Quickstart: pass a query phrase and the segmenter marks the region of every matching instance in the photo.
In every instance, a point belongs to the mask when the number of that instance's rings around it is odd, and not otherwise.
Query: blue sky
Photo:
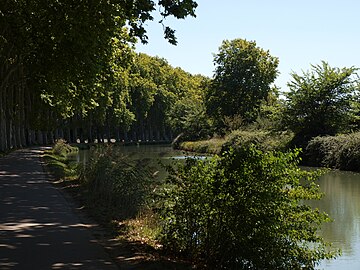
[[[291,79],[290,72],[300,73],[309,69],[311,64],[320,64],[323,59],[334,67],[360,67],[360,0],[303,0],[299,1],[283,0],[198,0],[197,18],[188,17],[184,20],[166,19],[165,23],[176,30],[179,45],[173,46],[163,39],[162,27],[158,22],[158,17],[152,22],[148,22],[146,27],[150,42],[146,45],[137,44],[137,51],[146,53],[153,56],[157,55],[166,59],[173,67],[179,67],[193,74],[201,74],[211,77],[214,71],[213,54],[217,52],[223,40],[239,38],[255,41],[259,47],[270,51],[270,54],[279,58],[279,70],[280,74],[275,82],[285,92],[287,88],[286,83]]]

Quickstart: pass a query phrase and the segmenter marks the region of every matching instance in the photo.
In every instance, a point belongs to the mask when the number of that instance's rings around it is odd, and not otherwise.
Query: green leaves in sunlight
[[[273,151],[264,152],[252,145],[227,150],[220,156],[205,160],[188,159],[185,164],[174,169],[162,191],[164,200],[161,204],[161,214],[163,221],[162,240],[165,246],[203,264],[209,269],[313,269],[321,259],[334,257],[334,253],[328,251],[327,244],[316,233],[322,223],[329,221],[329,217],[306,204],[306,200],[319,199],[322,195],[315,181],[324,171],[305,171],[298,168],[299,158],[299,150],[285,153]]]
[[[242,39],[234,39],[233,41],[225,40],[219,48],[219,52],[215,55],[214,60],[216,67],[213,81],[209,90],[207,100],[207,110],[210,115],[216,118],[227,116],[232,116],[239,115],[248,123],[254,122],[258,114],[261,102],[265,100],[271,90],[271,85],[277,76],[278,58],[271,56],[269,52],[257,47],[255,41],[249,41]]]
[[[303,146],[313,138],[317,136],[330,135],[334,135],[340,132],[349,132],[356,121],[358,110],[356,107],[359,97],[359,83],[355,68],[333,68],[327,62],[323,62],[319,65],[313,65],[310,71],[305,72],[301,75],[294,73],[292,75],[292,81],[288,84],[290,91],[285,94],[287,99],[283,113],[284,123],[288,129],[292,130],[295,134],[294,145]]]

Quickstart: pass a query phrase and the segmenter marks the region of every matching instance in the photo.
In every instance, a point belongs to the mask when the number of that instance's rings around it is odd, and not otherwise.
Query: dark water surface
[[[319,179],[319,184],[325,195],[322,200],[310,202],[313,207],[317,207],[322,211],[327,212],[334,221],[324,225],[320,234],[324,237],[326,241],[332,242],[334,248],[342,250],[342,255],[335,260],[325,261],[318,266],[317,269],[345,270],[360,270],[360,173],[332,171]],[[125,154],[135,159],[150,159],[155,166],[159,160],[163,163],[168,163],[173,159],[182,159],[186,156],[185,152],[173,150],[170,146],[159,145],[155,146],[129,146],[121,147]],[[79,162],[85,162],[88,157],[88,151],[80,151],[78,159]],[[160,169],[160,173],[159,177],[163,177],[166,173]]]

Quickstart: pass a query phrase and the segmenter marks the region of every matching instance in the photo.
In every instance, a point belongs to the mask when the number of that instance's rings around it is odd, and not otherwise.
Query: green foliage
[[[79,150],[77,147],[73,147],[64,140],[59,138],[53,146],[51,150],[46,150],[44,156],[46,164],[50,170],[57,180],[65,181],[68,180],[72,180],[77,177],[77,172],[78,164],[72,159],[73,155],[77,154]]]
[[[39,0],[29,0],[27,1],[0,1],[0,65],[4,71],[0,73],[1,93],[11,82],[13,89],[26,89],[26,100],[15,106],[29,108],[28,117],[30,121],[25,120],[37,129],[42,127],[43,111],[50,114],[49,118],[68,118],[75,115],[88,115],[90,111],[96,109],[95,115],[101,117],[105,114],[115,122],[127,125],[133,120],[133,115],[128,109],[128,92],[126,78],[126,70],[118,70],[129,62],[128,52],[138,38],[143,42],[148,42],[145,27],[146,22],[153,19],[151,12],[158,10],[163,19],[170,16],[183,19],[188,16],[195,16],[196,2],[192,0],[178,1],[158,1],[158,5],[152,0],[137,1],[131,0],[98,1],[94,3],[90,1],[66,0],[49,1]],[[176,38],[172,29],[165,26],[166,37],[171,43],[176,44]],[[111,108],[111,112],[107,112],[107,108]]]
[[[292,74],[293,79],[288,85],[291,91],[285,94],[287,98],[285,110],[283,114],[285,126],[295,133],[294,145],[303,146],[314,137],[321,135],[334,135],[340,132],[347,132],[352,127],[348,125],[354,121],[354,103],[358,97],[359,85],[357,81],[355,68],[332,68],[325,61],[320,65],[312,66],[312,70],[299,75],[295,73]]]
[[[64,139],[58,139],[52,148],[52,153],[57,156],[65,158],[70,154],[78,152],[78,148],[77,147],[73,147],[67,143]]]
[[[286,132],[272,132],[264,130],[236,130],[226,135],[226,141],[223,146],[223,149],[227,149],[230,147],[234,147],[252,144],[256,145],[260,149],[264,151],[273,150],[285,150],[288,146],[293,137],[292,133]]]
[[[277,87],[273,87],[269,93],[266,99],[262,101],[261,105],[260,105],[258,118],[256,120],[253,124],[257,129],[268,130],[273,130],[277,131],[282,129],[281,121],[284,108],[284,104],[283,100],[279,99],[279,90]]]
[[[165,247],[204,264],[207,269],[313,269],[321,259],[334,257],[334,253],[328,251],[322,238],[317,235],[317,231],[322,222],[329,221],[328,215],[308,206],[304,201],[312,199],[320,199],[321,194],[315,181],[323,173],[319,171],[304,171],[298,168],[298,151],[285,153],[279,152],[263,152],[252,145],[229,150],[221,156],[204,161],[188,159],[184,165],[172,171],[167,183],[162,190],[161,216],[163,221],[162,238]]]
[[[145,204],[150,187],[150,177],[143,160],[133,161],[125,157],[120,150],[110,146],[102,148],[91,149],[89,161],[81,169],[80,180],[87,189],[89,204],[95,207],[101,206],[102,211],[107,212],[117,218],[123,218],[134,217]]]
[[[177,101],[171,109],[168,115],[168,120],[174,132],[177,134],[183,133],[182,140],[197,140],[202,139],[208,137],[211,133],[212,127],[211,129],[212,124],[206,113],[203,102],[198,101],[193,99],[193,97],[188,97]]]
[[[224,138],[213,138],[206,140],[188,141],[182,142],[176,147],[182,150],[187,151],[199,153],[220,154],[222,149],[225,142]]]
[[[229,133],[223,137],[214,137],[210,139],[206,140],[189,141],[181,142],[178,146],[178,148],[187,151],[202,153],[206,153],[219,154],[224,151],[232,147],[236,148],[237,147],[252,144],[256,145],[260,149],[265,151],[272,150],[277,150],[279,151],[287,149],[290,143],[293,138],[293,134],[290,132],[280,132],[261,130],[235,130]]]
[[[184,132],[197,138],[201,137],[206,131],[209,122],[206,117],[202,101],[203,93],[202,82],[207,79],[200,75],[195,76],[188,73],[179,68],[174,68],[164,59],[157,57],[153,57],[139,53],[135,58],[129,75],[130,87],[129,93],[130,99],[130,104],[129,109],[134,113],[136,122],[133,127],[138,131],[146,126],[150,126],[155,130],[161,130],[165,127],[171,126],[172,130],[178,134]]]
[[[216,65],[215,76],[207,94],[206,105],[208,113],[216,119],[220,120],[225,116],[230,116],[239,115],[248,123],[254,121],[258,114],[261,102],[266,99],[271,89],[270,85],[273,83],[277,75],[278,59],[270,55],[270,53],[256,46],[256,42],[240,39],[236,39],[231,41],[225,40],[219,49],[219,53],[215,57],[214,61]]]
[[[344,170],[359,171],[360,169],[360,132],[355,133],[333,136],[316,137],[311,140],[306,148],[304,159],[307,164],[315,166],[322,166]]]

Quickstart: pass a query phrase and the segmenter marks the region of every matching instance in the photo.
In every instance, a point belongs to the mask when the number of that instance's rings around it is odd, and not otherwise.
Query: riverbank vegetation
[[[131,160],[123,155],[121,150],[111,145],[104,147],[92,148],[89,162],[78,167],[78,178],[64,179],[62,185],[69,188],[74,192],[89,214],[106,227],[122,242],[121,247],[131,248],[129,243],[135,242],[147,247],[142,256],[156,265],[162,258],[172,259],[174,265],[181,265],[182,269],[190,269],[191,265],[207,269],[262,269],[266,268],[287,269],[290,265],[295,269],[301,266],[313,269],[321,259],[329,259],[336,255],[317,233],[322,223],[330,220],[327,215],[300,202],[312,199],[320,199],[322,195],[315,181],[324,171],[304,171],[298,168],[299,160],[299,150],[285,152],[259,149],[261,146],[248,142],[237,148],[230,147],[219,156],[204,160],[186,159],[185,164],[167,165],[168,175],[166,181],[154,179],[150,171],[142,160]],[[58,143],[62,148],[63,142]]]
[[[135,52],[134,45],[137,39],[146,42],[146,22],[153,19],[151,12],[158,10],[163,19],[170,16],[181,19],[195,15],[196,2],[191,0],[177,1],[159,1],[157,6],[153,1],[101,1],[95,4],[90,1],[30,1],[1,1],[0,9],[0,152],[36,144],[43,145],[58,141],[53,150],[55,157],[53,166],[59,172],[66,171],[80,175],[72,179],[88,208],[96,210],[100,217],[113,224],[149,224],[149,238],[174,255],[178,255],[205,267],[252,269],[277,268],[313,268],[320,259],[333,256],[324,247],[323,240],[315,235],[319,225],[328,217],[299,203],[301,199],[320,198],[314,181],[318,173],[303,172],[296,167],[300,162],[344,169],[359,170],[359,119],[360,115],[359,96],[360,81],[355,67],[332,67],[325,61],[300,74],[293,73],[287,89],[279,89],[274,83],[278,73],[279,59],[266,50],[257,46],[256,42],[243,39],[224,40],[214,58],[215,69],[213,78],[191,74],[179,68],[173,67],[164,59]],[[89,163],[76,173],[66,158],[72,150],[61,138],[70,143],[82,142],[89,145],[115,142],[119,143],[144,141],[169,142],[175,138],[174,146],[200,152],[216,153],[220,156],[210,161],[188,161],[184,167],[169,169],[170,177],[167,183],[158,183],[145,169],[144,162],[130,161],[119,154],[115,148],[94,148]],[[176,45],[175,32],[161,21],[165,38]],[[308,242],[315,243],[315,249],[311,249]],[[309,180],[306,184],[300,183],[300,179]]]
[[[305,171],[298,168],[299,152],[262,151],[252,144],[246,144],[235,149],[231,148],[223,152],[221,157],[217,156],[205,161],[190,159],[171,172],[167,182],[161,189],[162,199],[159,203],[161,222],[160,238],[164,247],[202,264],[207,269],[313,269],[321,259],[332,258],[335,253],[331,253],[317,232],[322,222],[329,221],[328,215],[299,202],[305,200],[318,199],[322,196],[315,182],[322,171]]]
[[[70,179],[76,179],[78,174],[77,173],[77,168],[78,164],[71,158],[77,154],[79,150],[77,147],[73,147],[68,144],[65,140],[59,138],[53,146],[51,150],[46,150],[43,157],[49,169],[54,175],[56,179],[63,179],[61,180]]]
[[[306,159],[306,163],[313,166],[321,166],[343,170],[355,171],[359,171],[360,157],[360,135],[359,131],[354,133],[346,134],[340,134],[336,136],[323,136],[313,138],[309,143],[305,151],[304,158]]]
[[[264,130],[255,130],[239,129],[230,132],[223,136],[219,137],[215,137],[207,140],[189,141],[182,142],[177,145],[177,147],[183,150],[193,152],[202,153],[221,154],[224,150],[230,147],[235,147],[252,143],[264,151],[269,150],[278,150],[282,151],[286,150],[293,137],[293,133],[291,132],[274,131]]]
[[[107,147],[96,148],[90,149],[90,156],[87,162],[79,168],[79,181],[86,191],[86,204],[94,210],[98,209],[101,215],[110,216],[111,219],[115,219],[122,220],[135,217],[146,204],[151,189],[155,184],[151,179],[150,171],[146,169],[146,160],[132,160],[126,157],[119,148],[108,146]]]

